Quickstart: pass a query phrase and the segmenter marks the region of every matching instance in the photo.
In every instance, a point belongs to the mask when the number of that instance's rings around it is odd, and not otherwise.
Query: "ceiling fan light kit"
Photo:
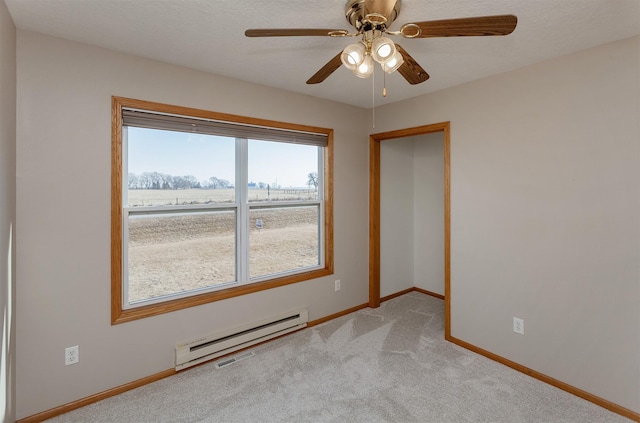
[[[341,55],[341,60],[345,68],[352,71],[357,77],[364,78],[368,78],[373,72],[373,61],[378,62],[386,73],[391,74],[401,66],[403,62],[402,56],[398,52],[392,40],[387,37],[383,36],[383,32],[376,30],[371,30],[364,33],[362,41],[357,43],[347,45]]]
[[[250,29],[244,32],[247,37],[310,36],[327,36],[335,38],[348,37],[362,37],[361,41],[348,45],[309,79],[306,84],[315,84],[323,81],[342,65],[360,78],[367,78],[373,73],[374,61],[380,64],[385,73],[390,74],[396,71],[410,84],[419,84],[429,79],[429,75],[406,50],[393,42],[387,35],[400,36],[406,39],[441,37],[482,36],[495,36],[508,35],[516,29],[517,17],[513,15],[500,15],[417,22],[403,24],[397,32],[387,30],[400,15],[401,0],[348,0],[345,9],[345,17],[356,32],[352,33],[342,29]]]
[[[366,53],[366,47],[363,43],[349,44],[343,51],[341,55],[341,60],[344,66],[351,71],[355,71],[360,64],[364,61]]]
[[[373,59],[378,63],[383,64],[387,62],[392,59],[396,51],[395,46],[392,40],[383,36],[375,38],[372,42],[371,50]]]
[[[374,70],[373,60],[370,54],[367,54],[364,59],[362,63],[356,67],[356,68],[353,72],[357,77],[362,78],[367,78],[371,76]]]
[[[383,64],[382,65],[383,70],[388,74],[390,74],[397,70],[404,62],[404,60],[401,54],[397,51],[395,53],[391,59]]]

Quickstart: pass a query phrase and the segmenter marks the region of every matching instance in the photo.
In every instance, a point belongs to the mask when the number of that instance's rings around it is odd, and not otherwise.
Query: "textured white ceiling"
[[[362,80],[341,67],[321,84],[308,85],[304,82],[349,43],[353,42],[354,38],[302,37],[246,38],[243,31],[250,28],[323,28],[352,29],[344,17],[345,0],[274,0],[266,1],[244,0],[5,0],[17,27],[188,67],[208,72],[367,108],[372,107],[372,79]],[[376,106],[413,97],[580,50],[640,34],[640,0],[402,0],[400,15],[390,29],[397,30],[403,23],[440,19],[514,13],[518,18],[518,26],[512,35],[501,37],[472,37],[417,39],[394,37],[422,66],[431,76],[430,80],[412,87],[397,73],[386,77],[388,97],[381,97],[382,70],[375,70]]]

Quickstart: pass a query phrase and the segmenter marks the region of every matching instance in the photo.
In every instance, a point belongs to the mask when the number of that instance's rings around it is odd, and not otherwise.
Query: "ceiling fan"
[[[386,35],[399,36],[409,39],[421,38],[468,36],[488,36],[507,35],[513,32],[517,24],[517,17],[512,15],[500,15],[428,21],[403,24],[398,31],[390,31],[389,27],[399,17],[401,0],[347,0],[345,11],[346,20],[356,29],[354,33],[341,29],[249,29],[244,32],[247,37],[314,36],[345,37],[361,37],[361,41],[349,45],[328,62],[308,80],[306,84],[316,84],[322,82],[342,64],[358,77],[367,78],[372,74],[374,62],[379,63],[385,72],[390,74],[396,70],[411,84],[418,84],[427,80],[430,76],[403,47],[389,39]]]

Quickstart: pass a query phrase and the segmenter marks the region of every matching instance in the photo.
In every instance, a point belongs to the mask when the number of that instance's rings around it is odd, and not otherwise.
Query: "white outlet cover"
[[[513,331],[516,333],[524,335],[524,323],[523,319],[518,318],[514,317],[513,320]]]
[[[65,366],[75,364],[79,362],[79,347],[77,346],[72,346],[74,347],[69,347],[65,348]]]

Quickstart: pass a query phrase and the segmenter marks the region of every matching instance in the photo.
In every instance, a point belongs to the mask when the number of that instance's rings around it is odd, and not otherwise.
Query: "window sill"
[[[112,325],[123,323],[179,310],[200,305],[270,289],[291,284],[319,278],[333,274],[333,270],[331,266],[306,272],[294,274],[268,280],[201,294],[183,298],[138,307],[124,310],[120,307],[112,310]]]

